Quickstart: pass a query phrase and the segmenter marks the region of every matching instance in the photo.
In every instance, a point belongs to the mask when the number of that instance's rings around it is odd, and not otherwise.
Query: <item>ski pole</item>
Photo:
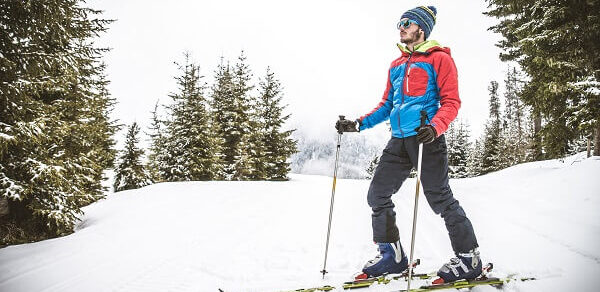
[[[323,269],[321,272],[323,275],[323,280],[327,272],[326,267],[327,259],[330,234],[333,210],[336,184],[336,180],[338,167],[339,154],[341,139],[343,133],[341,127],[338,131],[338,138],[337,143],[335,163],[334,170],[333,182],[331,198],[330,206],[329,219],[327,234],[325,253],[324,264]],[[340,121],[345,119],[345,116],[339,115]]]
[[[412,234],[410,251],[410,255],[408,275],[407,287],[406,291],[410,291],[410,287],[412,275],[412,271],[413,267],[412,264],[413,260],[415,239],[416,231],[417,218],[418,208],[418,202],[421,184],[421,169],[423,154],[423,143],[420,143],[419,146],[416,185],[415,200],[413,217]],[[421,127],[425,126],[427,115],[426,111],[421,111],[421,118],[420,125]]]

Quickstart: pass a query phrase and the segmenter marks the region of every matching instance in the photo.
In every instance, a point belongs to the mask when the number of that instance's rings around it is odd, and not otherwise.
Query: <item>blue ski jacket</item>
[[[415,129],[420,126],[420,112],[423,110],[427,112],[428,123],[434,127],[438,136],[442,135],[447,129],[450,123],[457,115],[461,102],[458,92],[458,81],[456,67],[450,53],[450,49],[442,46],[436,41],[430,40],[417,45],[413,53],[402,46],[398,46],[402,52],[402,56],[393,61],[388,72],[388,79],[387,86],[381,101],[371,112],[359,118],[360,130],[367,129],[389,119],[392,130],[392,136],[402,138],[416,135]]]

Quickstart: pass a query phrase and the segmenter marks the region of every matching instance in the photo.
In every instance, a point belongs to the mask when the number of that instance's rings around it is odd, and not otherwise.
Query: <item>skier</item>
[[[335,127],[344,132],[360,132],[389,119],[392,130],[392,136],[383,152],[371,182],[368,194],[368,203],[372,210],[373,239],[377,243],[379,254],[364,265],[363,272],[367,277],[374,277],[389,273],[400,273],[408,268],[408,260],[400,242],[391,196],[398,191],[413,167],[417,169],[417,161],[419,144],[424,143],[421,180],[426,198],[431,208],[445,220],[455,257],[439,269],[438,274],[445,282],[475,278],[481,274],[482,268],[477,242],[472,225],[459,203],[454,197],[449,184],[447,150],[444,134],[450,123],[457,115],[460,103],[456,68],[448,47],[442,47],[438,42],[428,39],[436,21],[436,8],[432,6],[421,6],[404,12],[397,26],[400,32],[400,40],[406,46],[398,45],[402,55],[392,62],[388,75],[387,87],[380,102],[371,112],[355,120],[338,120]],[[426,125],[420,126],[421,112],[427,116]]]

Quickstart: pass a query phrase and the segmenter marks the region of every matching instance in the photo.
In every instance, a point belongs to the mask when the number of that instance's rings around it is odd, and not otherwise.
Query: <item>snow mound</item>
[[[322,268],[332,180],[323,176],[293,175],[289,182],[208,182],[164,183],[109,195],[107,199],[85,208],[85,215],[74,234],[61,238],[0,249],[0,291],[219,291],[282,291],[328,284],[338,285],[351,278],[376,251],[371,238],[370,210],[366,201],[368,180],[338,180],[327,269],[329,273],[323,281],[319,272]],[[537,277],[536,281],[512,283],[504,286],[504,291],[596,291],[599,285],[600,265],[600,157],[585,158],[577,157],[524,164],[477,178],[451,180],[451,186],[474,225],[483,260],[494,262],[496,276],[515,274]],[[425,200],[420,200],[415,256],[423,260],[417,271],[429,272],[436,269],[453,255],[442,219],[430,210]],[[408,179],[394,197],[403,246],[409,247],[415,179]],[[389,291],[406,287],[404,282],[372,286],[368,291]],[[477,287],[472,291],[498,291],[491,287]]]

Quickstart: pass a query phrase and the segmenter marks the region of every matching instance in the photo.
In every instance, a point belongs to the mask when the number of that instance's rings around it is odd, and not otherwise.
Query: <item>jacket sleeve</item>
[[[371,128],[380,123],[388,119],[393,106],[393,90],[391,81],[390,76],[390,70],[388,70],[388,76],[387,85],[385,91],[381,100],[377,106],[371,111],[369,113],[362,116],[358,119],[360,124],[359,128],[361,131],[365,129]]]
[[[431,124],[435,129],[438,136],[442,135],[448,128],[450,123],[455,119],[458,113],[461,103],[459,96],[457,70],[454,62],[451,56],[444,52],[438,52],[434,58],[434,67],[437,73],[437,83],[440,99],[440,107],[432,119]]]

